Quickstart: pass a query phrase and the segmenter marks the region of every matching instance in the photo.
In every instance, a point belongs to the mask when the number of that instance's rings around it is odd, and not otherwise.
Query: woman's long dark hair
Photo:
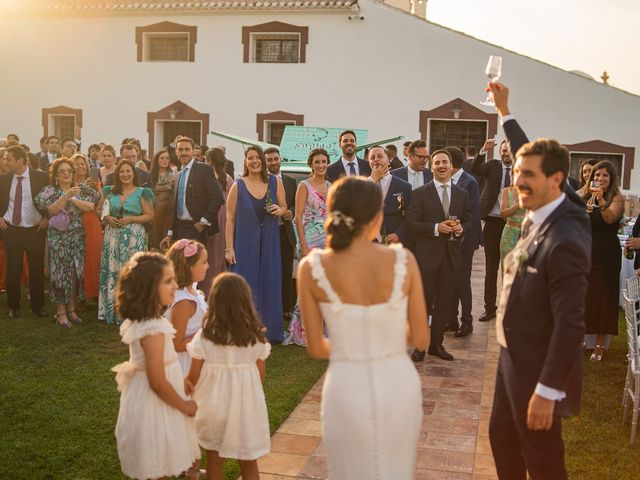
[[[120,169],[125,165],[130,166],[133,171],[133,185],[138,188],[139,184],[139,181],[137,172],[134,164],[130,161],[121,159],[117,164],[115,169],[113,173],[113,182],[112,194],[116,194],[118,195],[122,194],[122,184],[119,175]]]
[[[227,185],[227,174],[225,169],[226,159],[225,154],[220,148],[214,147],[208,150],[205,155],[208,164],[211,165],[214,170],[217,179],[223,192],[226,191]]]
[[[586,184],[583,177],[583,171],[585,166],[588,165],[594,166],[599,162],[595,159],[591,158],[586,160],[585,160],[580,167],[579,174],[580,189],[582,189],[585,185]]]
[[[160,168],[159,165],[159,157],[164,153],[169,154],[168,149],[161,149],[154,153],[151,163],[151,184],[155,187],[158,181]],[[171,162],[170,159],[166,170],[171,171]]]
[[[246,165],[246,161],[248,154],[252,151],[256,151],[261,161],[262,168],[261,173],[262,179],[264,183],[268,183],[268,174],[266,160],[264,152],[262,148],[256,145],[253,145],[248,147],[245,151],[244,160],[244,164],[243,177],[246,177],[250,174]]]
[[[610,179],[609,186],[606,191],[603,192],[603,196],[606,202],[607,207],[609,206],[616,195],[620,194],[620,191],[618,179],[618,175],[613,164],[607,160],[602,160],[594,165],[589,179],[589,183],[595,180],[596,171],[604,169],[608,172]],[[587,198],[591,195],[587,193]]]

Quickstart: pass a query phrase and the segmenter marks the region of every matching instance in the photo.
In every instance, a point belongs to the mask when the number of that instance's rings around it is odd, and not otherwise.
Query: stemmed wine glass
[[[600,208],[600,205],[598,203],[597,197],[594,192],[594,190],[599,188],[599,185],[597,181],[591,181],[590,186],[590,190],[592,194],[588,201],[587,202],[587,208],[591,210]]]
[[[502,69],[502,57],[500,56],[490,55],[485,71],[485,73],[491,82],[496,82],[501,77]],[[486,106],[495,106],[490,94],[489,92],[486,99],[480,103]]]
[[[458,217],[454,215],[447,215],[447,219],[449,223],[449,225],[453,228],[457,227],[460,223],[460,221]],[[448,241],[456,241],[459,235],[453,232],[452,232]]]

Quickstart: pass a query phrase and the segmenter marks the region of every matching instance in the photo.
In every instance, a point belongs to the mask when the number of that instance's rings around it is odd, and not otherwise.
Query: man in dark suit
[[[133,144],[123,144],[120,148],[120,154],[121,160],[126,160],[135,166],[138,158],[138,154],[137,150]],[[139,182],[139,186],[147,188],[152,188],[151,181],[151,177],[150,173],[139,168],[135,167]],[[107,175],[105,182],[105,185],[113,185],[113,172]]]
[[[381,229],[379,241],[386,243],[392,244],[400,242],[406,244],[407,238],[405,229],[406,211],[411,199],[412,190],[411,185],[398,177],[390,175],[389,170],[389,159],[387,155],[387,151],[381,146],[374,146],[369,151],[369,165],[372,171],[370,179],[379,184],[382,190],[384,200],[383,211],[383,223]]]
[[[415,234],[416,238],[412,248],[421,272],[428,311],[432,318],[431,329],[431,339],[428,353],[444,360],[453,360],[453,356],[445,350],[442,343],[446,326],[450,318],[453,307],[456,281],[456,272],[461,266],[461,237],[471,229],[471,214],[467,192],[451,183],[452,164],[449,153],[444,150],[439,150],[432,155],[431,166],[434,177],[433,181],[413,191],[407,217],[407,228]],[[420,361],[424,359],[425,353],[415,349],[411,360]]]
[[[41,137],[39,142],[40,146],[40,151],[36,154],[39,159],[41,159],[47,155],[47,143],[48,137],[46,136],[42,136],[44,137]]]
[[[408,163],[406,167],[391,170],[391,175],[396,176],[411,184],[413,190],[430,182],[433,178],[432,172],[428,168],[429,155],[426,142],[422,140],[416,140],[409,145],[408,150]]]
[[[193,157],[193,140],[187,137],[181,137],[176,143],[176,153],[182,164],[182,168],[177,179],[175,189],[175,205],[172,224],[165,238],[161,242],[161,248],[168,248],[171,242],[184,238],[197,240],[206,245],[207,237],[219,232],[217,216],[218,211],[225,202],[218,182],[211,166],[205,163],[195,161]]]
[[[21,292],[21,279],[23,264],[23,258],[26,251],[29,270],[29,283],[32,311],[39,317],[47,316],[44,307],[44,262],[45,238],[48,222],[46,209],[41,210],[36,207],[35,199],[42,189],[49,184],[49,176],[45,173],[29,167],[27,154],[21,146],[12,146],[7,148],[5,155],[5,162],[9,173],[0,176],[0,228],[4,240],[7,256],[6,282],[9,317],[16,319],[19,315]]]
[[[457,147],[446,147],[445,149],[451,156],[453,168],[452,183],[457,186],[467,191],[472,218],[471,229],[465,233],[462,243],[462,249],[461,268],[457,271],[456,288],[456,295],[454,301],[454,307],[448,329],[455,332],[455,337],[466,337],[473,331],[472,320],[472,299],[471,276],[474,252],[480,247],[482,230],[481,232],[480,207],[479,203],[480,193],[478,184],[474,177],[463,170],[464,156],[463,152]],[[458,326],[458,303],[461,304],[461,322]]]
[[[47,151],[46,155],[40,156],[40,169],[47,172],[49,166],[59,155],[60,145],[60,141],[58,137],[54,135],[47,137],[46,147]]]
[[[329,166],[327,170],[327,178],[330,182],[334,182],[341,177],[345,175],[356,175],[369,176],[371,172],[368,162],[356,157],[356,134],[351,130],[345,130],[339,134],[339,143],[342,153],[341,158]]]
[[[488,152],[494,148],[495,142],[493,138],[489,138],[485,143],[482,149],[472,163],[472,173],[479,178],[483,178],[485,182],[480,197],[480,216],[485,221],[483,236],[485,251],[485,266],[484,299],[485,312],[479,318],[479,322],[488,321],[495,318],[497,289],[497,278],[500,261],[500,241],[505,222],[500,215],[499,198],[502,189],[512,184],[512,171],[513,161],[510,148],[506,141],[501,142],[500,151],[501,160],[489,160],[485,162],[485,158]]]
[[[296,241],[293,224],[293,220],[295,213],[295,199],[297,187],[295,179],[281,172],[281,161],[279,150],[274,147],[269,147],[264,151],[268,172],[280,178],[283,184],[287,206],[287,210],[284,216],[278,218],[280,233],[280,244],[282,264],[282,299],[283,309],[285,316],[290,316],[295,304],[295,294],[293,278],[293,264]]]
[[[387,155],[389,159],[390,168],[391,170],[401,168],[405,166],[403,162],[398,158],[397,153],[397,148],[394,144],[390,144],[385,147]]]
[[[525,480],[528,473],[531,479],[567,479],[561,430],[561,418],[577,414],[580,407],[582,372],[581,342],[585,331],[585,303],[591,259],[590,223],[584,209],[571,193],[563,193],[569,168],[569,152],[555,140],[540,139],[521,146],[516,153],[515,180],[521,207],[529,210],[522,228],[522,237],[505,259],[505,273],[496,324],[496,337],[501,346],[489,435],[498,475],[501,480]],[[507,137],[515,149],[526,136],[508,110],[508,89],[501,84],[491,83],[490,88]]]

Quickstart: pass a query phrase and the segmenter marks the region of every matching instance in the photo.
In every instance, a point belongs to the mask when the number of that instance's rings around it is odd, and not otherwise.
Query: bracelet
[[[225,253],[232,252],[234,252],[234,249],[232,248],[226,248],[225,251]]]

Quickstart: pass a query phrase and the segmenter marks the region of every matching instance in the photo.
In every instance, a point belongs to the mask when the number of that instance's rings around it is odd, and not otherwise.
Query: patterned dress
[[[103,239],[100,276],[100,285],[98,318],[110,324],[120,324],[121,322],[115,311],[114,304],[114,292],[119,273],[122,268],[132,255],[138,252],[147,250],[147,234],[143,224],[134,223],[121,227],[113,227],[106,225]],[[138,187],[127,197],[121,206],[120,195],[111,193],[113,186],[106,186],[102,189],[105,200],[109,202],[110,216],[117,217],[138,216],[143,214],[142,199],[154,202],[155,196],[149,188]]]
[[[501,258],[500,265],[500,271],[503,272],[503,263],[506,256],[515,246],[520,235],[520,228],[527,210],[520,208],[513,215],[509,216],[503,230],[500,243],[500,254]],[[511,207],[518,203],[518,199],[513,194],[511,188],[507,192],[507,207]]]
[[[72,295],[72,279],[76,277],[78,288],[78,298],[81,302],[84,298],[83,280],[85,253],[85,235],[83,225],[83,211],[68,201],[65,209],[69,216],[70,223],[68,231],[60,231],[49,224],[47,232],[47,245],[49,258],[50,290],[51,302],[57,304],[70,304]],[[56,186],[51,185],[44,188],[37,196],[35,200],[38,207],[45,209],[61,198],[64,194],[63,190]],[[88,201],[96,205],[100,197],[96,191],[85,185],[80,185],[81,191],[76,197],[80,200]]]
[[[326,198],[314,188],[309,180],[304,180],[300,183],[304,184],[308,192],[302,219],[305,239],[309,250],[316,248],[325,248],[326,244],[326,233],[324,229],[324,224],[327,214]],[[299,300],[294,309],[288,331],[285,334],[283,345],[295,344],[297,345],[306,346],[306,339],[302,323]],[[326,181],[327,192],[330,186],[330,182]]]

